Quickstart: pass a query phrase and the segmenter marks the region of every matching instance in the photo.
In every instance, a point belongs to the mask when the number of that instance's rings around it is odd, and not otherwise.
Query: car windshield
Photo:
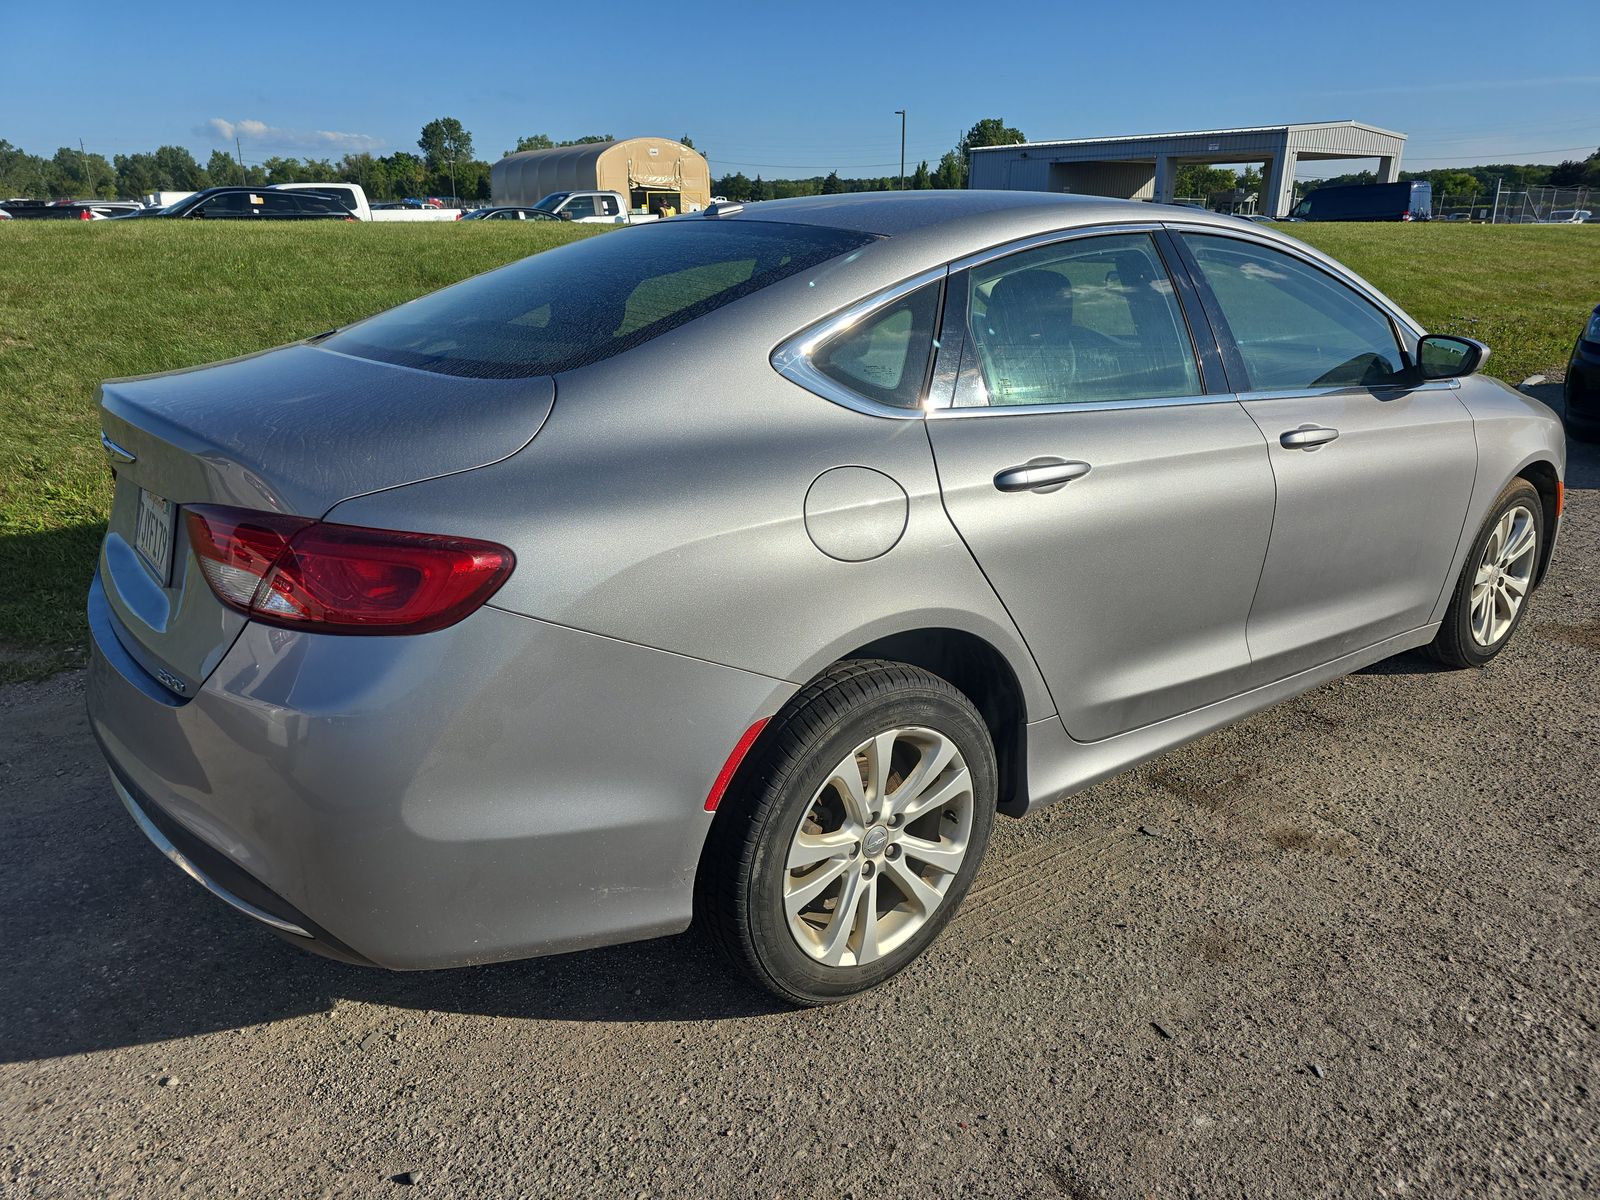
[[[571,194],[566,192],[557,192],[544,197],[532,206],[542,211],[554,212],[559,206]]]
[[[750,221],[691,220],[604,234],[539,254],[411,302],[343,330],[320,344],[326,349],[451,375],[481,378],[513,378],[557,373],[593,363],[633,348],[716,309],[875,240],[874,235],[823,227]]]

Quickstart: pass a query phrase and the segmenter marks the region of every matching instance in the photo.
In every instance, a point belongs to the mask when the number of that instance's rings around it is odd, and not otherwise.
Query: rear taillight
[[[509,548],[474,539],[349,526],[228,507],[202,505],[185,509],[190,544],[213,592],[227,605],[267,624],[325,632],[372,634],[414,634],[440,629],[459,621],[486,602],[511,573],[515,560]]]

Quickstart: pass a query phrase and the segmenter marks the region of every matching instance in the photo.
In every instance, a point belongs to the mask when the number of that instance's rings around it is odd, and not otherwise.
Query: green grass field
[[[82,606],[109,496],[108,471],[99,444],[93,389],[102,378],[162,371],[252,352],[334,327],[529,253],[583,235],[570,227],[511,225],[207,225],[200,223],[16,222],[0,225],[0,680],[38,677],[82,658]],[[1493,346],[1490,373],[1511,381],[1562,367],[1583,316],[1600,297],[1600,236],[1585,228],[1373,225],[1299,225],[1291,230],[1361,273],[1433,331],[1467,333]]]

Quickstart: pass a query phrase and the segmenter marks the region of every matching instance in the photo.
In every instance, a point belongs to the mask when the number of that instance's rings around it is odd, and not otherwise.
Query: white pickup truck
[[[362,186],[345,182],[335,183],[291,183],[271,185],[268,190],[308,190],[338,197],[358,220],[384,222],[426,222],[455,221],[462,211],[456,208],[372,208]]]
[[[531,207],[551,213],[561,219],[581,223],[604,224],[633,224],[658,220],[658,214],[644,210],[630,210],[626,199],[617,191],[565,191],[552,193],[540,199]]]

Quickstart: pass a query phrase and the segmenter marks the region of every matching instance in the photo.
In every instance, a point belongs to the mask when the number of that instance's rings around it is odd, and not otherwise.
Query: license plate
[[[136,550],[163,586],[169,584],[172,558],[172,535],[174,504],[141,488],[135,540]]]

